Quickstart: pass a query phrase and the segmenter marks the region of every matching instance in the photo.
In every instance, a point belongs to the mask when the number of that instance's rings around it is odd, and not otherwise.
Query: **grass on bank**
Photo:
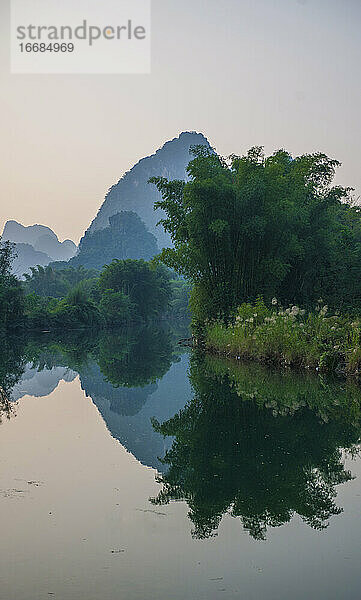
[[[294,305],[286,309],[278,305],[277,299],[273,298],[271,309],[266,306],[262,299],[258,299],[254,305],[245,303],[238,308],[233,324],[226,325],[219,321],[206,324],[205,340],[206,350],[235,358],[249,359],[286,366],[292,366],[324,372],[337,372],[356,375],[361,374],[361,321],[337,314],[329,314],[328,307],[319,301],[314,312],[307,312]]]

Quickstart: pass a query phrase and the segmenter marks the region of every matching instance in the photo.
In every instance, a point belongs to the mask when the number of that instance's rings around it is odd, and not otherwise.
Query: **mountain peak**
[[[155,186],[148,184],[148,180],[153,176],[162,176],[170,179],[187,180],[187,174],[186,169],[192,158],[190,151],[192,145],[205,145],[211,147],[206,137],[201,133],[193,131],[183,131],[176,137],[166,142],[153,154],[142,159],[120,178],[118,182],[110,188],[98,213],[88,229],[89,234],[109,226],[109,219],[112,215],[125,211],[132,211],[138,214],[150,232],[156,236],[159,248],[171,246],[170,237],[158,223],[165,215],[161,209],[154,210],[154,203],[160,199],[160,195]]]

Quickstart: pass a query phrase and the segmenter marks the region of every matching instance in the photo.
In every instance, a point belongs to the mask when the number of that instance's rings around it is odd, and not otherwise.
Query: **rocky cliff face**
[[[156,239],[154,235],[148,231],[144,223],[136,213],[131,211],[124,211],[109,217],[109,226],[103,229],[99,229],[91,233],[87,231],[81,241],[78,254],[69,261],[69,265],[74,266],[82,265],[88,268],[102,269],[105,264],[110,264],[113,259],[140,259],[149,260],[155,256],[159,251]]]
[[[203,134],[194,132],[183,132],[177,137],[167,142],[154,154],[141,160],[114,185],[110,188],[98,213],[80,242],[79,251],[76,256],[77,248],[71,240],[59,241],[57,235],[48,227],[37,225],[26,227],[15,221],[8,221],[5,226],[2,237],[19,245],[17,249],[18,255],[15,266],[17,275],[21,276],[25,272],[29,272],[29,267],[39,264],[44,266],[53,261],[70,261],[70,264],[100,267],[115,258],[143,258],[148,260],[161,249],[172,245],[170,237],[158,223],[165,215],[161,209],[154,210],[154,203],[161,199],[160,194],[154,185],[147,183],[152,176],[161,176],[169,179],[187,180],[186,168],[192,158],[190,151],[191,146],[204,145],[210,148],[210,144]],[[128,214],[128,224],[122,232],[118,231],[111,218],[122,219]],[[134,221],[139,217],[143,233]],[[134,215],[131,224],[129,215]]]
[[[155,186],[147,183],[150,177],[157,176],[162,176],[168,179],[186,180],[186,168],[191,159],[190,150],[191,145],[205,145],[209,147],[209,143],[203,134],[194,132],[182,132],[179,137],[167,142],[153,155],[142,159],[113,186],[109,190],[97,215],[89,227],[88,232],[93,233],[97,230],[109,227],[109,217],[123,211],[132,211],[138,214],[150,232],[156,237],[159,248],[171,246],[170,236],[157,223],[164,215],[163,211],[153,209],[154,203],[160,199],[160,195]]]

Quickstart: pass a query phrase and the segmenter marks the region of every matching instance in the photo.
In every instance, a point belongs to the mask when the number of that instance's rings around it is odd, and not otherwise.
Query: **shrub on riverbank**
[[[88,298],[81,288],[74,288],[64,299],[50,298],[45,298],[32,294],[25,297],[25,310],[26,324],[27,328],[32,330],[43,329],[59,330],[90,328],[95,329],[99,329],[103,327],[105,323],[104,318],[96,304]]]
[[[291,366],[322,371],[337,371],[349,374],[359,374],[361,370],[361,321],[336,314],[329,314],[328,308],[319,301],[314,312],[307,312],[296,306],[285,308],[278,306],[276,298],[272,300],[273,307],[269,309],[260,298],[255,304],[244,303],[238,308],[233,323],[226,325],[220,321],[206,324],[205,339],[206,348],[210,351],[236,358],[251,359],[287,366]]]

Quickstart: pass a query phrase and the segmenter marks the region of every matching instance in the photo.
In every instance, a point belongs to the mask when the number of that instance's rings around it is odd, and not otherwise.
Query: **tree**
[[[171,296],[171,290],[170,279],[167,270],[161,265],[150,265],[143,260],[128,260],[113,260],[111,264],[104,267],[99,279],[99,287],[103,294],[108,290],[120,293],[128,297],[135,308],[139,316],[145,319],[163,312],[168,306]]]
[[[93,301],[89,299],[80,283],[79,285],[72,289],[66,297],[58,302],[53,309],[49,311],[50,322],[54,327],[61,328],[81,328],[86,327],[101,328],[103,324],[103,319],[98,307]]]
[[[105,290],[102,296],[99,306],[100,310],[102,313],[108,326],[118,326],[130,320],[134,314],[135,306],[131,301],[129,296],[113,290]]]
[[[189,306],[189,302],[191,290],[191,286],[183,280],[179,279],[171,279],[172,294],[172,298],[168,315],[175,318],[189,320],[190,316]]]
[[[61,272],[55,270],[50,266],[44,267],[40,265],[36,267],[30,267],[31,275],[24,273],[25,281],[25,289],[28,294],[35,293],[40,296],[47,297],[53,297],[60,298],[65,296],[70,291],[70,284],[61,276]]]
[[[14,246],[8,241],[3,242],[0,236],[0,329],[4,331],[15,328],[23,324],[24,312],[24,299],[23,292],[20,281],[11,273],[11,267],[14,256]]]
[[[350,189],[330,186],[338,163],[321,153],[309,154],[294,158],[283,149],[266,158],[261,147],[252,148],[244,157],[231,156],[229,163],[203,146],[193,148],[194,157],[188,167],[189,182],[169,181],[162,177],[151,178],[163,197],[154,207],[164,209],[166,216],[161,222],[172,238],[175,248],[163,250],[159,258],[169,267],[173,268],[194,284],[191,303],[196,317],[201,321],[209,317],[229,318],[236,306],[245,301],[254,301],[260,294],[268,301],[275,295],[283,302],[311,304],[318,298],[333,266],[340,258],[339,235],[341,230],[340,217],[349,196]]]
[[[47,297],[61,298],[67,295],[73,287],[86,280],[92,279],[98,275],[97,271],[93,269],[87,269],[82,266],[77,268],[71,267],[60,269],[54,268],[50,265],[44,267],[39,265],[36,267],[30,267],[31,274],[24,274],[25,280],[25,289],[28,294],[35,293],[40,296]]]

